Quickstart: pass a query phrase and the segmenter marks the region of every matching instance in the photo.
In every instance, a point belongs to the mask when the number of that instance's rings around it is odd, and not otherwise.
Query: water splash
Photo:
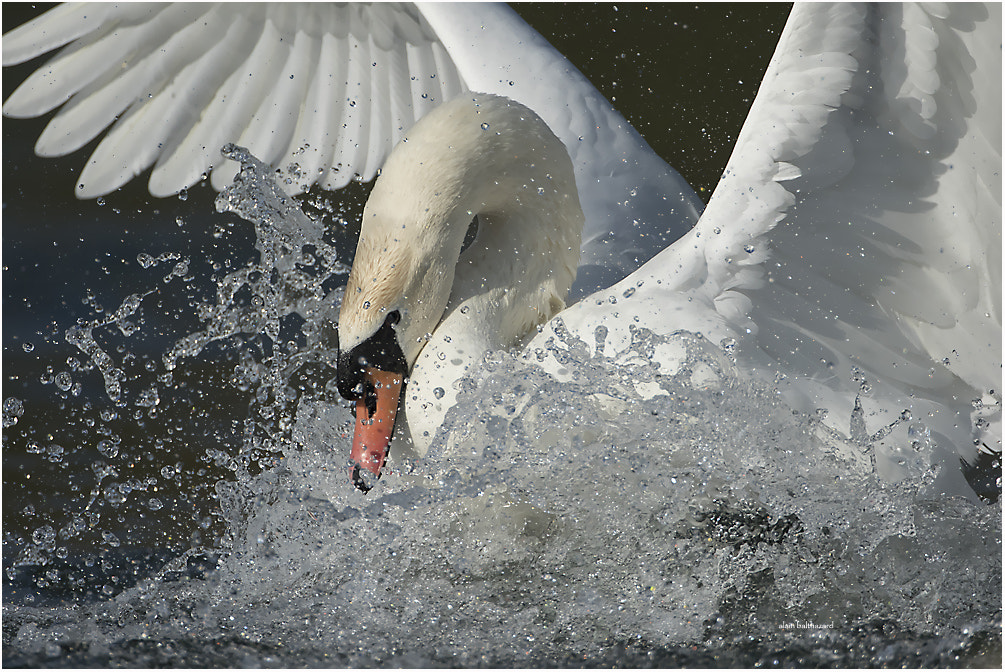
[[[636,328],[629,351],[609,356],[602,333],[591,348],[558,325],[555,340],[524,356],[495,351],[458,384],[458,400],[425,458],[394,457],[368,496],[353,488],[346,469],[351,416],[328,387],[329,330],[345,269],[321,228],[270,182],[271,171],[235,148],[229,153],[243,163],[237,186],[220,196],[221,209],[252,218],[258,259],[216,279],[214,297],[198,306],[199,328],[169,345],[157,371],[157,389],[126,379],[105,426],[129,409],[143,408],[143,421],[183,386],[214,383],[190,375],[214,347],[230,359],[228,379],[204,391],[212,396],[228,386],[245,395],[239,422],[215,429],[199,457],[201,473],[190,463],[159,458],[153,475],[138,478],[127,467],[124,430],[101,433],[104,459],[84,467],[92,474],[89,503],[64,527],[36,524],[19,563],[42,568],[30,576],[41,604],[5,605],[5,662],[20,664],[244,666],[470,665],[799,665],[974,664],[1000,648],[1001,508],[923,495],[932,475],[913,471],[895,484],[881,480],[867,456],[872,434],[862,431],[849,441],[829,432],[817,418],[792,412],[773,390],[743,379],[729,351],[685,332],[666,339]],[[108,518],[160,516],[180,504],[155,491],[169,483],[213,503],[183,545],[153,544],[137,553]],[[68,541],[81,539],[96,530],[101,551],[68,573],[46,577]],[[38,592],[50,585],[77,579],[94,589],[76,607]],[[652,352],[669,348],[682,353],[681,366],[671,373],[652,365]],[[560,382],[539,365],[554,360],[564,372]],[[157,428],[167,455],[172,433]]]

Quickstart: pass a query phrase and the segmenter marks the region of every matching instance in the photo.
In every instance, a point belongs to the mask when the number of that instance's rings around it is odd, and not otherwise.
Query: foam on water
[[[16,663],[222,665],[389,665],[763,664],[914,665],[982,663],[981,655],[1000,656],[1001,508],[927,494],[935,470],[918,467],[895,484],[876,477],[868,445],[840,439],[815,419],[786,408],[775,392],[740,376],[727,351],[685,332],[666,339],[639,329],[632,352],[613,359],[568,337],[530,354],[492,352],[459,385],[458,401],[424,459],[393,456],[384,475],[366,496],[352,486],[347,472],[352,416],[330,389],[288,390],[302,362],[324,360],[326,320],[336,313],[339,294],[325,283],[337,261],[311,221],[260,185],[263,169],[244,156],[257,211],[248,215],[246,194],[220,198],[256,221],[262,262],[222,279],[216,309],[206,308],[203,329],[173,346],[165,360],[178,370],[208,342],[253,327],[279,343],[290,313],[303,320],[299,335],[266,363],[247,361],[244,384],[263,391],[251,412],[274,418],[270,432],[248,431],[240,456],[226,460],[233,475],[214,484],[224,535],[213,548],[199,547],[150,568],[135,585],[112,598],[75,605],[5,607],[5,661]],[[684,365],[670,376],[641,356],[659,346],[682,350]],[[260,299],[238,307],[226,298],[237,277]],[[561,383],[538,366],[550,358],[565,370]],[[250,469],[252,455],[276,455],[272,468]],[[304,271],[304,249],[326,271]]]

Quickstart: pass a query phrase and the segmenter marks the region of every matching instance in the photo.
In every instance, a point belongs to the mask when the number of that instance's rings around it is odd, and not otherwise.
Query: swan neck
[[[507,346],[562,308],[577,267],[583,221],[572,164],[564,145],[535,113],[519,103],[497,96],[468,93],[437,108],[416,124],[389,157],[366,205],[357,252],[340,315],[340,338],[351,345],[366,339],[379,328],[381,314],[398,309],[402,319],[396,330],[407,361],[412,366],[426,341],[450,312],[464,304],[479,311],[479,328],[493,332],[493,346]],[[478,237],[462,255],[461,251],[471,220],[478,216]]]

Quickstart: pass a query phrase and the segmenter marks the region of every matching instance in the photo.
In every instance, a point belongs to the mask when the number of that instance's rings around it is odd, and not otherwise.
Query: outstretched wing
[[[429,110],[469,88],[516,99],[538,112],[565,143],[574,161],[585,219],[580,272],[571,294],[575,298],[624,277],[694,225],[702,204],[685,180],[652,151],[646,142],[572,64],[506,6],[493,3],[363,4],[308,3],[119,5],[102,4],[62,6],[3,36],[4,65],[16,64],[66,45],[52,61],[28,78],[4,103],[5,116],[34,117],[62,106],[35,145],[37,154],[53,157],[77,150],[111,127],[86,164],[75,193],[82,199],[108,194],[152,166],[149,192],[163,197],[195,184],[212,168],[212,185],[219,190],[230,183],[238,167],[218,154],[223,144],[236,142],[285,174],[288,192],[297,193],[316,183],[333,190],[356,177],[370,181],[406,129]]]
[[[826,408],[846,433],[858,393],[866,400],[869,432],[909,408],[924,422],[935,407],[951,410],[935,427],[956,437],[949,441],[962,448],[972,438],[1000,446],[1000,426],[970,422],[971,400],[982,397],[1001,406],[1001,5],[951,4],[947,6],[820,4],[795,5],[722,178],[696,228],[609,291],[562,316],[572,326],[597,323],[597,312],[609,312],[607,344],[630,339],[621,327],[635,313],[667,334],[676,328],[699,332],[714,340],[735,339],[737,356],[778,383],[793,404],[805,409]]]
[[[902,4],[873,7],[839,6],[796,6],[724,175],[694,235],[703,237],[708,289],[718,312],[735,326],[755,330],[757,347],[778,361],[815,376],[827,377],[830,366],[846,357],[865,370],[896,385],[922,390],[949,385],[952,376],[981,391],[1001,390],[1001,6],[954,5],[933,8]]]
[[[111,127],[87,163],[78,183],[77,196],[87,198],[109,193],[153,165],[149,188],[154,195],[166,196],[193,185],[212,168],[212,183],[218,190],[230,182],[238,166],[219,157],[220,147],[229,142],[242,144],[267,163],[285,170],[295,192],[316,183],[338,189],[356,176],[371,180],[394,143],[423,113],[466,88],[450,58],[414,4],[336,5],[327,3],[213,4],[182,3],[165,5],[99,3],[60,6],[3,37],[3,65],[17,64],[62,46],[64,50],[25,81],[3,105],[5,116],[30,118],[62,106],[39,139],[35,150],[46,157],[72,153]]]

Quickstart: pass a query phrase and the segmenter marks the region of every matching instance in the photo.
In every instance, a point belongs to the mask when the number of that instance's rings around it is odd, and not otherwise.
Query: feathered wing
[[[1000,449],[1001,319],[1001,6],[827,5],[795,5],[722,178],[696,228],[615,287],[562,316],[573,326],[595,323],[598,310],[609,315],[607,345],[631,338],[618,333],[631,314],[660,315],[664,331],[683,329],[700,332],[712,340],[735,339],[737,357],[777,382],[790,401],[803,409],[828,408],[832,425],[862,442],[874,438],[906,409],[965,453],[972,439]],[[971,401],[980,397],[998,407],[998,419],[971,421]]]
[[[715,249],[709,263],[723,279],[716,307],[733,323],[748,318],[757,326],[757,346],[780,361],[801,360],[800,370],[819,369],[846,353],[867,371],[910,387],[941,387],[946,376],[956,377],[978,390],[1001,390],[1000,7],[951,6],[944,16],[934,15],[915,5],[884,5],[871,12],[855,6],[811,8],[793,18],[805,24],[791,33],[810,41],[847,40],[843,50],[855,61],[846,65],[841,51],[810,56],[804,45],[780,45],[782,72],[765,86],[777,87],[762,109],[753,108],[747,128],[759,129],[748,145],[739,145],[701,230],[743,228],[728,205],[746,185],[781,195],[783,206],[759,220],[765,233],[735,242],[732,250]],[[759,253],[759,277],[742,278],[720,262],[732,252],[734,264]],[[801,71],[783,66],[785,57],[804,64],[819,59],[820,65]],[[773,176],[749,157],[771,155]],[[763,179],[759,182],[742,175],[752,163]],[[752,256],[734,248],[736,242],[754,247]],[[757,145],[766,139],[778,149],[766,152]],[[814,82],[828,83],[817,101]],[[808,105],[785,103],[809,97]]]
[[[35,146],[40,155],[62,155],[80,148],[110,128],[85,166],[75,193],[82,199],[109,193],[153,165],[149,186],[152,194],[165,197],[197,182],[212,167],[212,185],[219,190],[231,181],[237,164],[220,159],[219,149],[228,142],[241,144],[266,163],[283,170],[292,194],[316,182],[327,188],[340,188],[356,175],[369,181],[405,131],[430,109],[467,89],[508,96],[537,111],[566,144],[574,161],[586,223],[583,237],[581,269],[572,293],[577,297],[621,279],[694,225],[702,204],[684,179],[665,163],[577,69],[508,7],[492,3],[368,4],[291,3],[127,5],[63,5],[3,37],[4,65],[22,62],[64,45],[64,50],[22,84],[4,104],[4,114],[15,117],[37,116],[62,106]]]
[[[874,418],[862,429],[869,435],[892,420],[905,390],[920,421],[932,412],[928,400],[964,412],[982,395],[1000,407],[1001,375],[1001,7],[968,5],[925,7],[897,4],[867,8],[850,5],[797,7],[722,181],[699,227],[714,242],[716,228],[728,237],[704,249],[716,310],[733,326],[754,332],[742,345],[773,370],[820,383],[806,401],[823,405],[844,417],[853,398],[847,385],[860,383],[864,398],[858,401]],[[1000,449],[1000,427],[975,427],[971,437]]]
[[[155,196],[170,195],[194,184],[212,167],[212,182],[218,190],[230,182],[238,166],[219,157],[219,148],[227,142],[242,144],[267,163],[283,169],[291,179],[291,191],[301,191],[316,182],[330,189],[343,186],[356,176],[371,180],[393,145],[423,113],[466,88],[448,54],[413,4],[380,3],[375,5],[318,3],[119,5],[98,4],[60,6],[3,37],[3,65],[17,64],[63,46],[62,51],[21,85],[4,104],[3,114],[13,117],[37,116],[62,106],[36,144],[39,155],[54,156],[73,152],[110,128],[87,163],[78,183],[77,196],[87,198],[109,193],[153,165],[149,188]]]

